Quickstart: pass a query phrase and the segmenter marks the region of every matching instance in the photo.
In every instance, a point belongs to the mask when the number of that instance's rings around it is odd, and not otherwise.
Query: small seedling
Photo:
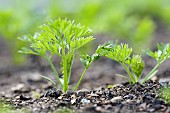
[[[161,44],[157,44],[157,51],[153,52],[152,51],[148,49],[146,52],[146,54],[155,59],[157,62],[156,66],[152,69],[148,75],[143,79],[142,83],[143,83],[154,76],[158,71],[158,67],[165,61],[170,58],[170,44],[166,44],[160,43]]]
[[[32,91],[33,98],[35,99],[39,99],[41,96],[41,94],[35,91]]]
[[[83,26],[79,24],[75,24],[74,21],[71,21],[66,19],[62,20],[63,19],[59,19],[55,21],[49,20],[51,21],[47,21],[47,23],[39,27],[40,31],[35,33],[34,36],[28,35],[22,37],[19,39],[28,42],[30,46],[29,48],[25,47],[22,48],[19,52],[21,53],[38,55],[42,57],[46,60],[47,60],[50,65],[59,84],[63,91],[64,92],[66,92],[69,88],[69,82],[71,75],[71,70],[74,58],[75,52],[78,49],[88,43],[95,39],[92,37],[94,36],[90,36],[91,30],[90,28]],[[82,74],[78,82],[74,88],[74,90],[77,90],[86,72],[93,61],[97,59],[96,53],[95,55],[90,56],[86,54],[85,54],[81,60],[85,66],[85,69]],[[52,59],[54,55],[56,55],[61,58],[61,64],[60,62],[61,67],[61,71],[63,75],[63,76],[64,77],[60,78],[56,69],[52,61]],[[48,78],[44,76],[43,77],[49,80],[56,86],[57,86],[55,82],[49,78]]]
[[[167,87],[163,87],[159,90],[158,94],[159,98],[163,99],[164,100],[170,105],[170,87],[169,86]]]
[[[169,58],[170,58],[170,45],[168,44],[158,44],[158,49],[156,52],[152,52],[152,51],[148,49],[146,53],[150,56],[157,60],[157,64],[143,80],[140,79],[142,74],[142,72],[144,68],[144,62],[141,57],[140,55],[132,55],[132,48],[130,48],[129,49],[128,44],[125,44],[121,43],[120,45],[116,43],[108,42],[98,47],[97,52],[100,56],[104,56],[116,61],[120,63],[126,71],[128,73],[129,77],[127,77],[123,75],[117,74],[119,76],[123,77],[129,81],[129,83],[135,84],[134,83],[141,81],[141,83],[143,83],[150,79],[158,72],[158,68],[163,62]]]

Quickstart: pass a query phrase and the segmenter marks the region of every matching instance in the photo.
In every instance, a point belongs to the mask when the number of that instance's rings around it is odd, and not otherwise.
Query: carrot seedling
[[[158,71],[158,67],[166,60],[169,58],[170,58],[170,45],[168,44],[158,44],[158,50],[154,52],[153,52],[148,49],[146,53],[153,58],[157,60],[157,64],[144,79],[141,80],[142,70],[143,72],[144,66],[144,62],[141,57],[140,55],[133,55],[132,52],[132,48],[130,48],[129,49],[128,44],[124,44],[122,43],[120,44],[109,42],[106,43],[98,47],[97,52],[97,54],[100,54],[100,56],[104,56],[116,61],[120,63],[125,70],[129,76],[130,77],[123,76],[125,75],[115,74],[122,77],[123,77],[128,80],[128,82],[133,84],[137,82],[141,81],[141,83],[143,83],[147,81],[153,77]]]
[[[170,44],[169,43],[167,44],[159,43],[161,44],[157,44],[157,51],[154,52],[148,49],[146,52],[147,55],[155,59],[157,62],[156,66],[152,69],[148,75],[142,80],[142,84],[143,83],[153,77],[158,71],[158,67],[165,61],[170,58]]]
[[[83,26],[79,24],[75,24],[74,21],[71,21],[66,19],[62,20],[63,19],[59,19],[54,21],[51,20],[46,22],[47,23],[39,27],[39,32],[36,32],[33,36],[29,35],[25,35],[19,39],[29,43],[29,47],[23,47],[19,52],[21,53],[38,55],[47,60],[50,65],[59,84],[63,91],[64,92],[66,92],[69,88],[69,82],[71,75],[71,70],[74,59],[75,51],[86,44],[94,40],[93,36],[89,36],[92,31],[90,28]],[[81,60],[85,66],[85,69],[80,79],[74,88],[74,90],[77,90],[87,70],[93,61],[97,58],[95,54],[91,56],[85,54]],[[61,71],[64,77],[60,78],[56,69],[52,61],[52,59],[54,55],[56,55],[61,58]],[[44,78],[48,79],[49,80],[56,86],[57,84],[52,80],[51,79],[44,76]]]

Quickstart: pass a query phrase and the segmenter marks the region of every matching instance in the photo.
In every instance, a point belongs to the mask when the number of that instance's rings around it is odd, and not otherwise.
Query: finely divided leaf
[[[107,57],[119,62],[123,62],[127,60],[131,54],[132,52],[132,48],[128,48],[128,45],[126,44],[122,44],[120,45],[115,45],[112,49],[112,51],[109,51],[108,54],[106,54]]]
[[[146,52],[146,54],[157,60],[159,62],[161,62],[169,58],[170,58],[170,45],[169,44],[165,44],[161,43],[157,45],[158,49],[157,51],[153,52],[152,51],[148,49]]]
[[[136,75],[136,79],[139,80],[141,76],[141,74],[144,68],[144,63],[141,57],[142,56],[137,55],[133,55],[131,61],[131,68],[132,72]]]
[[[91,61],[92,61],[91,56],[87,54],[83,54],[82,57],[81,59],[80,57],[80,61],[85,65],[83,66],[88,67]]]
[[[90,42],[95,39],[91,36],[89,37],[85,37],[87,38],[82,37],[74,40],[70,42],[70,43],[71,48],[75,49],[73,50],[78,49],[83,46],[89,42]]]
[[[33,54],[37,55],[39,54],[30,49],[25,47],[22,47],[21,50],[17,51],[20,53],[27,54]]]

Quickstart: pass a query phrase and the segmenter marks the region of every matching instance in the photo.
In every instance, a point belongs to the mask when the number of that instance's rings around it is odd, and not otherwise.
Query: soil
[[[12,97],[9,101],[13,103],[15,107],[16,108],[20,108],[25,107],[31,109],[31,111],[35,113],[39,112],[43,113],[47,112],[54,111],[61,107],[66,107],[72,109],[77,112],[82,113],[96,113],[100,112],[107,113],[119,113],[130,112],[128,113],[135,112],[170,112],[169,108],[165,102],[159,99],[157,99],[157,92],[160,87],[160,84],[155,82],[150,81],[142,85],[138,83],[134,85],[128,84],[129,83],[122,84],[118,84],[111,87],[105,87],[107,86],[102,87],[92,90],[80,90],[76,92],[74,92],[70,90],[66,93],[63,94],[61,90],[51,89],[42,94],[41,96],[36,98],[36,94],[31,94],[31,92],[24,90],[15,90],[16,95]],[[27,96],[23,92],[27,92]]]
[[[16,109],[27,108],[30,112],[37,113],[44,113],[59,112],[59,108],[66,109],[66,112],[91,113],[133,113],[138,112],[142,113],[149,112],[170,113],[170,108],[165,101],[161,100],[158,96],[158,91],[162,85],[169,84],[170,80],[170,60],[162,64],[159,70],[160,70],[155,77],[153,77],[151,81],[149,81],[142,85],[139,83],[132,85],[126,82],[126,80],[120,77],[115,76],[116,73],[126,74],[122,67],[117,63],[109,59],[103,58],[95,62],[88,71],[78,91],[74,92],[71,89],[76,84],[83,69],[82,65],[80,65],[77,61],[74,65],[72,73],[72,77],[70,83],[70,90],[66,93],[62,93],[60,89],[54,89],[53,85],[48,81],[42,78],[40,75],[44,75],[49,77],[55,80],[51,70],[48,64],[41,59],[34,56],[30,58],[33,59],[33,64],[30,59],[26,65],[20,66],[11,66],[9,59],[10,53],[3,51],[8,49],[5,48],[3,42],[0,37],[0,44],[4,48],[0,50],[0,98],[4,100],[13,104]],[[153,49],[157,42],[170,42],[169,38],[170,34],[158,29],[155,35],[155,40],[153,43]],[[143,57],[146,62],[143,76],[147,74],[152,68],[156,63],[148,57]],[[98,35],[95,43],[102,43],[106,40],[111,40],[111,38],[102,35]],[[58,58],[54,62],[58,70]]]

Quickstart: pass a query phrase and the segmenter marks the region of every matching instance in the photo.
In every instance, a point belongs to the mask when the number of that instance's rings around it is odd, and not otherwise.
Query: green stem
[[[55,77],[56,77],[58,82],[59,82],[61,88],[63,88],[63,86],[60,80],[57,70],[56,71],[55,67],[52,62],[52,61],[50,56],[50,59],[46,57],[45,58],[49,63],[54,73]]]
[[[147,81],[150,76],[151,75],[155,72],[160,65],[160,64],[164,62],[164,60],[162,60],[162,61],[157,63],[157,64],[150,72],[142,81],[141,83],[143,84],[143,83]]]
[[[68,79],[67,66],[67,61],[66,56],[65,49],[63,46],[62,51],[62,56],[63,68],[64,76],[63,74],[64,80],[63,92],[66,92],[68,89]]]
[[[89,67],[89,66],[85,68],[79,80],[73,90],[76,91],[78,88],[81,82],[85,75],[85,74],[87,71]]]
[[[52,83],[55,87],[57,89],[58,89],[57,86],[57,84],[51,79],[45,76],[41,76],[43,75],[40,76],[46,79]]]
[[[136,81],[134,77],[128,68],[124,63],[120,63],[124,68],[128,74],[130,78],[132,83],[135,83]]]
[[[63,64],[64,78],[64,83],[63,92],[66,92],[68,89],[68,84],[67,71],[67,64],[65,56],[63,56],[62,60],[63,58]]]
[[[67,68],[69,68],[68,73],[68,84],[70,82],[71,70],[73,64],[74,58],[74,54],[73,54],[70,67]]]
[[[88,66],[86,66],[79,80],[73,89],[75,92],[79,87],[79,86],[85,75],[88,69],[92,63],[94,61],[91,61]]]

